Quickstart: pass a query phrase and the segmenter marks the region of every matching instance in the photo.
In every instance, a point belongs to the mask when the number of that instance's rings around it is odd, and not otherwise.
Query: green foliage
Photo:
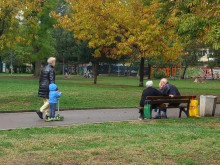
[[[219,1],[207,0],[190,0],[178,1],[158,0],[162,3],[157,13],[160,18],[161,23],[170,24],[170,28],[172,27],[176,29],[177,33],[182,37],[182,43],[186,43],[189,41],[196,40],[201,43],[204,43],[209,45],[217,51],[220,47],[220,35],[219,31],[220,27],[219,28],[220,17],[219,8],[220,6]]]
[[[67,31],[63,29],[58,28],[53,30],[53,35],[56,40],[55,48],[57,53],[57,57],[59,61],[63,61],[64,60],[65,64],[68,60],[68,64],[69,63],[73,61],[77,61],[78,59],[78,47],[79,47],[77,42],[75,38],[74,40],[74,36],[72,32]]]
[[[202,51],[200,49],[204,46],[197,43],[195,41],[193,42],[192,42],[187,46],[185,50],[188,53],[185,55],[181,56],[181,63],[183,67],[193,66],[197,66],[199,65],[199,61],[198,61],[203,55]]]
[[[188,78],[192,77],[196,77],[200,75],[202,75],[202,70],[198,68],[191,68],[187,69],[186,73],[186,77],[190,77]]]
[[[161,71],[154,71],[153,73],[153,77],[157,79],[160,79],[165,77],[165,75],[164,71],[160,70]]]
[[[220,37],[220,25],[215,25],[211,28],[210,32],[207,37],[207,43],[213,43],[213,48],[216,50],[220,49],[220,41],[219,43]],[[220,22],[220,19],[219,20]]]
[[[190,38],[190,40],[194,40],[196,36],[201,35],[204,33],[203,29],[206,24],[206,20],[205,20],[202,18],[196,15],[190,14],[186,14],[182,16],[182,18],[179,23],[178,32],[179,34],[184,36],[185,35],[187,34]]]
[[[30,61],[36,61],[44,59],[49,57],[50,56],[55,56],[55,40],[52,35],[53,24],[57,23],[56,22],[56,21],[50,14],[51,11],[54,10],[57,5],[58,0],[48,0],[42,4],[42,9],[41,11],[36,13],[37,15],[37,19],[28,22],[24,22],[27,21],[25,20],[21,27],[23,32],[22,37],[25,38],[26,42],[22,44],[24,51],[29,53],[28,56],[29,54]]]

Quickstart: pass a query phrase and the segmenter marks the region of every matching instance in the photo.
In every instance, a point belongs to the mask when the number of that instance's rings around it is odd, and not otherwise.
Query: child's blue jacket
[[[61,92],[57,92],[57,85],[53,83],[49,85],[49,103],[51,104],[55,104],[58,102],[58,98],[63,94]]]

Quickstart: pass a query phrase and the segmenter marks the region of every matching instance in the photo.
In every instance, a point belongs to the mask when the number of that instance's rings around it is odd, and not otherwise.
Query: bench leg
[[[151,118],[149,119],[152,119],[152,112],[153,110],[151,106],[150,113]]]
[[[179,114],[179,118],[181,118],[182,111],[187,115],[185,116],[189,117],[189,112],[188,107],[185,111],[185,108],[180,108]]]
[[[186,112],[185,112],[187,117],[189,117],[189,109],[187,108]]]
[[[184,111],[186,110],[182,107],[181,106],[179,113],[179,118],[181,118],[182,111],[186,112]]]
[[[188,110],[184,110],[185,113],[188,119],[189,116],[189,111]]]
[[[189,113],[190,101],[187,106],[186,112],[186,116],[189,117]]]

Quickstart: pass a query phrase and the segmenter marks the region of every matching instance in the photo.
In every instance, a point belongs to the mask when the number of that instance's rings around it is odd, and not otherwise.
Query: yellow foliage
[[[15,26],[18,26],[19,22],[24,20],[27,21],[32,21],[36,18],[32,17],[34,16],[30,17],[31,11],[40,11],[41,9],[41,3],[47,0],[4,0],[0,1],[0,31],[4,32],[0,34],[0,49],[4,48],[5,46],[11,48],[15,45],[16,42],[22,42],[25,40],[18,36],[20,35],[19,30],[20,29]]]
[[[160,20],[156,17],[155,13],[161,5],[155,0],[153,0],[150,6],[145,6],[142,0],[126,0],[122,1],[114,0],[73,0],[67,0],[72,8],[72,13],[68,16],[60,16],[59,14],[53,13],[51,14],[58,20],[58,24],[54,27],[62,27],[74,32],[74,35],[78,40],[89,41],[89,47],[96,49],[94,55],[95,57],[99,57],[104,53],[108,57],[115,58],[124,55],[131,55],[134,49],[138,50],[139,56],[147,58],[153,56],[163,55],[165,57],[173,56],[178,57],[178,56],[182,50],[180,43],[175,49],[170,46],[172,42],[174,42],[177,36],[174,36],[172,29],[164,30],[166,25],[160,24]],[[177,23],[175,19],[168,20],[173,24]],[[168,39],[164,38],[168,35]],[[109,48],[107,52],[107,48]]]

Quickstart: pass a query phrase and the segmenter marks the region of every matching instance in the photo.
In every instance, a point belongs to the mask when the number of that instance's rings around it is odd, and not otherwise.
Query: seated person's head
[[[153,81],[147,81],[146,84],[147,89],[149,87],[153,87]]]
[[[168,82],[169,81],[165,78],[163,78],[160,80],[159,87],[159,88],[163,88]]]

